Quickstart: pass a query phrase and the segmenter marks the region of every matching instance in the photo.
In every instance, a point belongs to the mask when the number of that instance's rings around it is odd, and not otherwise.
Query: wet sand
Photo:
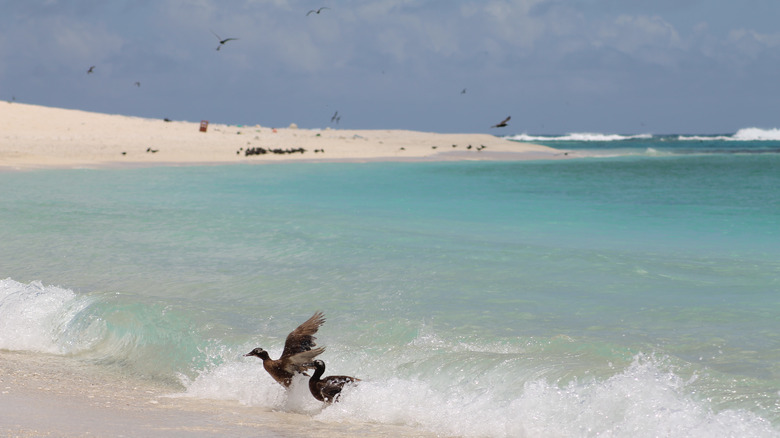
[[[268,437],[414,437],[436,436],[412,428],[360,423],[348,424],[328,424],[317,421],[304,414],[271,411],[265,408],[245,406],[235,402],[178,397],[183,388],[158,384],[136,377],[114,374],[105,367],[66,357],[31,353],[0,351],[0,436],[27,437],[80,437],[85,436],[108,437],[216,437],[235,436]]]

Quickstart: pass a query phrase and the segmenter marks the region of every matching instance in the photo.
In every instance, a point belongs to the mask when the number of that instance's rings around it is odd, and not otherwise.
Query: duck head
[[[261,359],[266,360],[270,360],[270,358],[268,352],[263,349],[259,347],[254,349],[250,352],[244,355],[245,357],[250,356],[255,356],[260,358]]]

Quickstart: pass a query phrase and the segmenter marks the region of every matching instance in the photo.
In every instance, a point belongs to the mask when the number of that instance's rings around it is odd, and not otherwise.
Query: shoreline
[[[486,134],[447,134],[400,130],[372,130],[275,128],[259,126],[209,124],[203,133],[199,122],[169,121],[56,108],[13,102],[0,105],[0,170],[70,169],[75,168],[119,168],[123,167],[295,162],[453,161],[480,160],[541,160],[574,158],[564,151],[544,146],[517,142]],[[246,155],[247,149],[266,150],[266,154]],[[276,151],[295,151],[287,153],[272,153]]]
[[[182,437],[250,436],[263,438],[280,437],[341,437],[350,438],[362,436],[393,437],[432,437],[437,435],[409,427],[366,423],[325,423],[302,413],[276,411],[261,407],[243,405],[236,401],[191,398],[180,394],[182,390],[114,372],[98,365],[73,358],[37,353],[0,350],[0,409],[4,413],[0,417],[0,435],[24,437],[54,436],[61,437],[99,436],[118,436],[141,437],[149,436]]]

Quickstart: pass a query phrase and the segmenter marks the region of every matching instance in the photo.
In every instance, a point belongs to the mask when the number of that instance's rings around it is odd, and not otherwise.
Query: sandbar
[[[539,145],[511,141],[491,134],[438,133],[401,130],[299,129],[295,126],[279,127],[216,124],[210,123],[201,131],[202,122],[155,119],[50,107],[14,102],[0,103],[0,170],[26,170],[30,169],[249,163],[269,163],[281,161],[320,161],[324,162],[489,160],[538,160],[572,158],[561,150]],[[246,150],[260,150],[301,151],[306,152],[247,154]]]

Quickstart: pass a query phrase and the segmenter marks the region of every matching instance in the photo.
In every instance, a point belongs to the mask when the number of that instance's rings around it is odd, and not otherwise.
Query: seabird
[[[316,369],[309,381],[309,388],[311,393],[317,400],[329,403],[337,401],[337,398],[345,385],[349,383],[355,383],[361,380],[348,376],[330,376],[321,378],[325,370],[325,363],[321,360],[316,360],[310,364]]]
[[[506,118],[501,122],[491,127],[492,128],[498,128],[507,126],[507,122],[511,119],[511,116],[509,116]]]
[[[322,7],[316,10],[311,10],[307,12],[306,16],[308,16],[313,13],[320,14],[321,11],[325,9],[331,9],[327,7]]]
[[[93,65],[92,67],[91,65],[87,71],[87,74],[92,74],[94,72],[95,66]]]
[[[466,88],[464,88],[461,92],[460,94],[466,94]]]
[[[338,119],[340,119],[340,117],[338,115],[338,111],[336,111],[332,117],[331,119],[331,123],[332,123]]]
[[[142,86],[140,85],[142,84],[138,81],[137,81],[133,84],[136,85],[138,87]]]
[[[284,349],[279,359],[275,360],[270,358],[268,352],[258,347],[243,356],[256,356],[263,360],[263,367],[276,381],[285,387],[289,387],[292,381],[293,375],[297,372],[305,374],[306,370],[312,367],[311,361],[324,351],[324,347],[311,349],[316,346],[314,334],[325,321],[323,313],[318,311],[314,315],[291,332],[286,339]]]
[[[227,42],[233,40],[238,40],[238,38],[229,38],[223,39],[212,30],[211,32],[216,36],[219,41],[220,46],[217,46],[216,50],[219,51],[222,46],[223,45]]]

